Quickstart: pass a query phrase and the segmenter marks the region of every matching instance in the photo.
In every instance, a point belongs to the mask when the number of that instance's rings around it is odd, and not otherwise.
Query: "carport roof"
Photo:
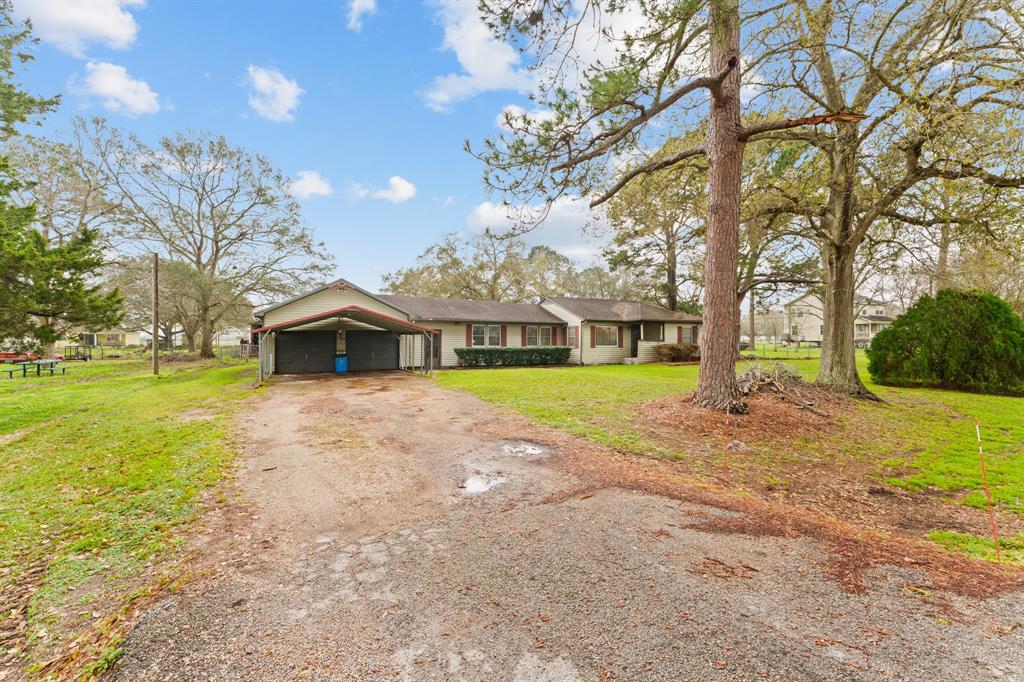
[[[253,333],[259,333],[284,330],[332,318],[345,318],[398,333],[431,333],[437,330],[412,322],[394,317],[356,305],[351,305],[262,327],[252,330]]]

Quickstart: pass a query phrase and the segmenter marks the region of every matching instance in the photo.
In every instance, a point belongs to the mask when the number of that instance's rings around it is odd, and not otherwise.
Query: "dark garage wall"
[[[334,371],[334,359],[337,343],[337,333],[333,331],[278,332],[276,339],[276,373],[281,374],[326,373]]]

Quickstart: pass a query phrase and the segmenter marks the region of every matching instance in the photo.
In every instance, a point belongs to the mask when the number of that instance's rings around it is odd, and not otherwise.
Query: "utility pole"
[[[152,306],[152,371],[154,375],[159,375],[159,265],[159,255],[154,253],[153,258]]]

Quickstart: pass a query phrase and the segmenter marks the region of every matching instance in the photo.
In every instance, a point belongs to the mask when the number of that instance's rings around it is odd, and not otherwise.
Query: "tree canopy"
[[[97,327],[113,326],[120,318],[121,297],[117,291],[104,292],[97,282],[103,259],[96,230],[83,225],[56,244],[34,227],[38,217],[35,205],[17,200],[20,194],[31,189],[30,182],[22,178],[7,152],[12,138],[18,135],[17,126],[35,119],[56,107],[59,99],[38,97],[23,90],[16,82],[16,69],[32,59],[26,48],[33,43],[28,25],[16,23],[11,17],[9,2],[0,4],[0,142],[4,143],[5,153],[0,158],[0,344],[22,348],[53,343],[74,326]]]
[[[105,179],[114,202],[120,206],[127,216],[116,235],[126,246],[138,252],[159,254],[165,261],[183,264],[192,271],[187,283],[177,290],[189,292],[181,300],[192,312],[186,317],[198,320],[201,356],[212,357],[213,337],[225,319],[232,318],[253,299],[283,297],[312,288],[333,271],[333,258],[303,222],[298,204],[288,192],[288,179],[263,156],[253,154],[212,133],[181,133],[161,138],[156,146],[147,145],[136,136],[111,128],[100,118],[89,122],[78,120],[75,131],[88,141],[89,155]]]
[[[474,238],[466,238],[454,233],[447,234],[439,243],[429,246],[417,259],[417,265],[386,274],[383,279],[384,291],[415,296],[441,297],[518,302],[535,302],[546,296],[571,296],[605,298],[635,298],[638,291],[651,290],[627,268],[614,273],[597,264],[581,269],[575,262],[547,246],[540,245],[529,247],[519,238],[498,235],[488,230]]]

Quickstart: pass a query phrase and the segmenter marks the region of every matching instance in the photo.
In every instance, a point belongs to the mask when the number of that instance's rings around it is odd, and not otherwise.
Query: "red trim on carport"
[[[258,328],[250,331],[254,333],[273,331],[285,328],[293,327],[328,319],[332,317],[344,317],[346,312],[357,312],[371,317],[396,323],[413,331],[431,333],[437,332],[439,330],[420,325],[416,323],[391,316],[356,305],[350,305],[344,307],[312,315]]]

